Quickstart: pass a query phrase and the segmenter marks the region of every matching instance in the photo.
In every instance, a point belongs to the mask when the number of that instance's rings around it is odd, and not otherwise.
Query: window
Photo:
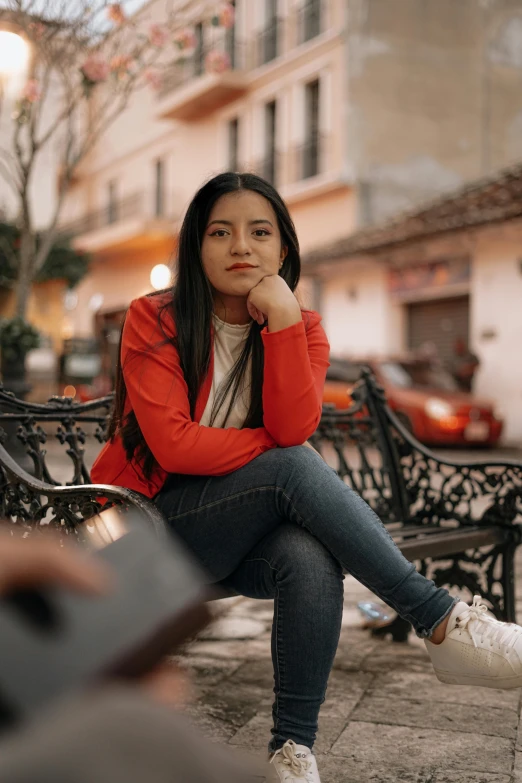
[[[265,0],[266,4],[266,23],[264,28],[260,35],[260,48],[261,60],[260,64],[265,64],[278,57],[278,38],[279,32],[278,28],[277,7],[277,0]]]
[[[275,183],[276,169],[276,122],[277,108],[275,100],[265,104],[265,156],[263,168],[263,177],[273,184]]]
[[[302,177],[306,178],[314,176],[319,173],[319,113],[320,85],[319,78],[305,85],[305,141],[303,150],[302,167]]]
[[[239,134],[239,118],[235,118],[230,120],[228,126],[228,167],[230,171],[237,171],[239,167],[238,162]]]
[[[116,198],[116,182],[113,180],[108,183],[107,190],[108,199],[107,214],[107,223],[112,224],[118,220],[118,206]]]
[[[429,389],[450,392],[458,391],[458,384],[450,373],[443,367],[435,366],[429,362],[419,360],[410,362],[383,362],[380,366],[383,375],[388,382],[399,388],[408,388]]]
[[[165,205],[165,195],[164,191],[165,179],[165,168],[163,159],[156,159],[154,174],[155,178],[154,201],[154,214],[156,217],[160,217],[164,215]]]
[[[301,9],[301,42],[303,43],[312,39],[320,34],[321,30],[321,0],[306,0]]]
[[[203,24],[200,22],[195,25],[194,31],[196,39],[196,44],[194,52],[194,75],[199,76],[203,74],[204,66],[204,47]]]

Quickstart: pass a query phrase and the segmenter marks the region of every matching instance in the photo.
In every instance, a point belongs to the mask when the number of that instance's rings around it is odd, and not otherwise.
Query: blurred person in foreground
[[[224,749],[212,744],[197,733],[174,707],[183,703],[187,690],[186,680],[180,670],[165,666],[136,684],[106,683],[42,711],[38,717],[0,735],[0,782],[5,783],[249,783],[240,763]],[[53,535],[24,540],[0,530],[0,598],[17,589],[55,587],[101,596],[111,589],[111,574],[101,562],[71,545],[59,547]]]
[[[321,420],[324,381],[329,362],[329,344],[318,313],[302,308],[295,294],[301,273],[298,236],[286,204],[270,183],[250,173],[225,172],[207,181],[193,197],[180,230],[175,285],[131,302],[122,333],[114,412],[107,441],[91,470],[93,482],[132,488],[153,499],[173,533],[180,537],[216,582],[252,598],[275,599],[272,645],[274,676],[273,728],[268,751],[280,782],[321,783],[314,751],[319,716],[339,639],[343,608],[343,571],[350,573],[411,624],[424,640],[438,679],[448,683],[510,688],[522,686],[522,628],[495,620],[477,595],[471,607],[421,575],[399,550],[375,512],[307,444]]]

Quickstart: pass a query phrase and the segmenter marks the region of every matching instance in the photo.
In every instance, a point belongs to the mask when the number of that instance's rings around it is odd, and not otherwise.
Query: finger
[[[249,313],[249,314],[253,320],[257,320],[257,310],[253,304],[251,303],[249,299],[247,299],[247,309]]]
[[[12,545],[0,560],[0,593],[19,588],[54,586],[64,587],[77,592],[92,594],[103,594],[110,590],[111,582],[111,575],[107,567],[100,561],[83,553],[69,545],[61,547],[56,539],[50,538],[29,540],[13,539]]]
[[[261,325],[264,323],[264,318],[261,312],[251,301],[247,299],[247,308],[250,315],[254,321]]]

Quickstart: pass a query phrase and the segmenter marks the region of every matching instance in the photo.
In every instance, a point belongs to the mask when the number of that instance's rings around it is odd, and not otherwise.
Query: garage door
[[[440,358],[444,360],[450,360],[454,355],[454,343],[457,338],[462,338],[468,346],[469,334],[469,296],[464,296],[431,301],[408,304],[408,346],[410,350],[415,350],[427,343],[433,343],[437,347]]]

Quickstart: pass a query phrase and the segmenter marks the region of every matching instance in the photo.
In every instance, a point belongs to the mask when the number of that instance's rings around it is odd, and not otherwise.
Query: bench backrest
[[[362,496],[384,522],[405,522],[408,517],[407,494],[401,469],[399,448],[401,443],[401,434],[391,430],[384,391],[377,383],[370,370],[363,369],[360,380],[350,392],[353,403],[347,410],[336,410],[333,406],[325,405],[319,426],[311,441],[328,463],[337,471],[341,478]]]
[[[85,403],[77,403],[66,397],[52,397],[46,404],[41,404],[19,400],[0,386],[0,441],[7,452],[36,478],[50,484],[58,485],[90,483],[90,467],[95,456],[106,439],[106,432],[113,400],[113,394]],[[3,461],[0,452],[0,469]]]
[[[106,431],[114,395],[80,404],[69,398],[54,397],[44,404],[21,401],[0,388],[0,438],[5,446],[0,446],[0,469],[3,473],[3,486],[17,480],[6,468],[5,451],[40,481],[56,485],[90,483],[89,471],[95,457],[106,438]],[[352,392],[354,404],[348,411],[336,411],[325,405],[319,428],[311,440],[328,462],[374,509],[384,521],[404,521],[406,512],[405,493],[395,443],[387,431],[384,393],[377,385],[371,373],[363,370],[362,379]],[[8,438],[1,434],[7,427]]]

